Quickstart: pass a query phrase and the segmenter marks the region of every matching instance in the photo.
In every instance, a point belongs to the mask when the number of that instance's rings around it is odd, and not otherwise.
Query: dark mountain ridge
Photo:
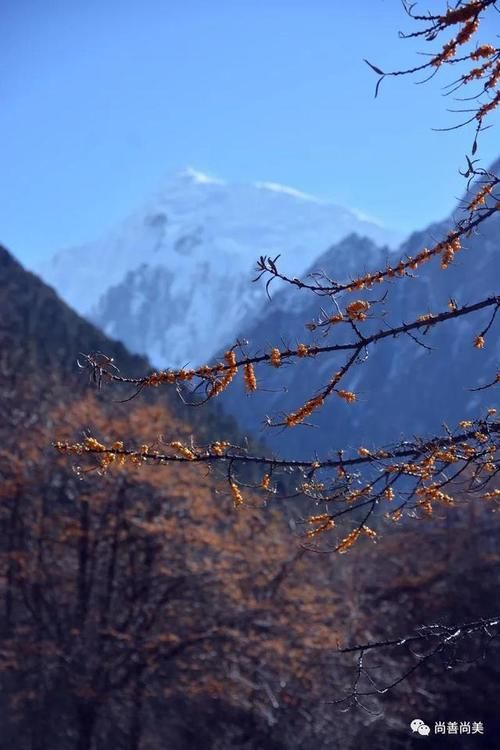
[[[83,394],[90,388],[87,374],[78,367],[77,360],[81,354],[100,352],[112,359],[124,374],[133,377],[145,375],[153,369],[145,357],[130,353],[121,342],[111,339],[69,307],[55,291],[34,274],[25,269],[6,248],[0,246],[0,382],[2,386],[4,407],[10,392],[17,403],[25,396],[50,399],[55,403],[72,399],[78,394]],[[173,389],[164,388],[159,391],[149,390],[140,396],[147,401],[165,404],[170,412],[192,427],[194,434],[201,440],[215,437],[236,440],[238,432],[234,419],[222,413],[218,404],[208,404],[206,409],[193,409],[184,405]],[[110,412],[117,409],[115,401],[132,395],[133,391],[130,386],[116,385],[99,393],[94,386],[93,391]]]

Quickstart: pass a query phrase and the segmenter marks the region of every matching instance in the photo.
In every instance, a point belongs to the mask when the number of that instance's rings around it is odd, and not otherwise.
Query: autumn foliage
[[[96,333],[78,329],[78,336],[61,336],[61,346],[47,358],[43,334],[26,325],[24,307],[14,320],[18,337],[29,341],[30,358],[22,356],[15,335],[4,349],[1,365],[8,387],[0,404],[0,711],[5,715],[5,745],[23,750],[155,750],[160,747],[270,749],[369,747],[365,729],[376,711],[391,710],[392,724],[369,736],[370,748],[409,747],[407,717],[425,710],[439,720],[437,705],[451,713],[466,702],[472,717],[495,727],[495,713],[479,697],[478,685],[493,690],[499,670],[495,652],[500,617],[496,608],[499,558],[495,541],[500,492],[497,481],[499,424],[495,405],[455,425],[444,425],[440,434],[396,436],[384,446],[355,445],[292,459],[244,441],[235,425],[224,419],[213,403],[241,377],[250,400],[259,389],[263,368],[277,371],[331,358],[335,364],[323,387],[288,412],[268,417],[269,430],[301,430],[314,423],[315,414],[338,398],[351,408],[363,408],[352,381],[373,346],[395,346],[407,336],[419,344],[427,331],[472,320],[471,352],[492,346],[500,297],[492,295],[458,304],[452,297],[443,310],[423,311],[413,320],[384,326],[381,305],[389,303],[392,286],[414,276],[425,263],[445,274],[460,252],[467,259],[466,240],[500,210],[499,177],[479,167],[475,157],[482,128],[499,103],[500,49],[481,40],[482,18],[498,10],[493,0],[459,3],[439,14],[419,15],[406,9],[417,30],[407,36],[419,37],[438,46],[426,62],[410,70],[387,72],[368,62],[379,78],[462,69],[451,90],[478,86],[466,124],[473,123],[473,143],[466,159],[467,193],[462,214],[447,234],[412,257],[341,280],[320,274],[300,280],[280,272],[279,258],[260,257],[256,283],[285,284],[317,297],[319,310],[316,319],[304,322],[314,341],[300,341],[292,347],[276,342],[268,351],[253,354],[241,339],[231,344],[220,359],[200,367],[129,374]],[[92,387],[53,361],[60,354],[73,358],[85,333],[88,355],[78,355],[80,367],[91,375]],[[488,372],[485,385],[477,385],[493,395],[500,375]],[[6,294],[5,310],[20,304],[18,293]],[[481,672],[481,660],[490,659],[488,672]]]

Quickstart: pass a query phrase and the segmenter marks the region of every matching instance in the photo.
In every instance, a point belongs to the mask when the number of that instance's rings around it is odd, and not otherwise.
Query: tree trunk
[[[91,750],[96,719],[96,709],[94,703],[79,703],[76,710],[77,716],[77,730],[78,732],[76,750]]]
[[[139,750],[142,731],[142,713],[144,693],[144,683],[142,679],[142,668],[137,671],[136,679],[133,694],[132,716],[130,730],[130,737],[129,750]]]

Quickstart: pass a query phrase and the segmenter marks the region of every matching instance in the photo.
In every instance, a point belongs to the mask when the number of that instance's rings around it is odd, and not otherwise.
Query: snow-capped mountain
[[[366,236],[380,244],[395,245],[401,237],[361,214],[275,183],[231,184],[188,168],[177,174],[139,211],[98,241],[63,250],[37,270],[73,308],[98,325],[109,335],[124,342],[132,351],[147,355],[156,366],[178,366],[201,363],[234,337],[260,310],[265,297],[263,285],[251,283],[257,258],[261,255],[282,255],[281,268],[293,274],[300,274],[328,247],[353,232]],[[353,268],[359,264],[352,258]]]

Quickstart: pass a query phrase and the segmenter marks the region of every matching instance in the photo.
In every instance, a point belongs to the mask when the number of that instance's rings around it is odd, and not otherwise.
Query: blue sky
[[[441,97],[442,79],[417,87],[407,78],[384,81],[378,100],[373,97],[376,77],[361,60],[365,56],[386,70],[415,64],[417,50],[431,51],[429,44],[401,41],[397,31],[412,28],[398,0],[110,0],[19,0],[1,3],[2,43],[0,50],[2,116],[0,120],[0,240],[29,265],[65,246],[94,239],[143,203],[171,173],[188,165],[231,181],[274,180],[360,210],[393,227],[409,231],[446,216],[464,187],[458,172],[471,138],[470,129],[438,134],[430,128],[455,124],[458,116],[445,112],[452,102]],[[493,129],[483,135],[481,154],[485,167],[500,154]],[[432,0],[421,8],[443,6]]]

